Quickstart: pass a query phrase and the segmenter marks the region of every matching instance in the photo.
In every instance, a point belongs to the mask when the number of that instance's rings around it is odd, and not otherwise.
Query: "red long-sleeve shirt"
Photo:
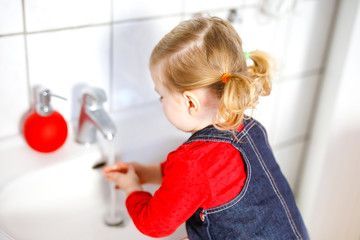
[[[163,237],[171,234],[183,223],[200,207],[207,209],[221,205],[231,200],[241,191],[246,179],[246,174],[244,164],[240,154],[230,143],[198,141],[183,145],[169,154],[166,161],[161,164],[163,175],[162,184],[152,197],[150,193],[142,191],[135,192],[129,195],[126,201],[126,205],[129,213],[136,227],[144,234],[153,237]]]

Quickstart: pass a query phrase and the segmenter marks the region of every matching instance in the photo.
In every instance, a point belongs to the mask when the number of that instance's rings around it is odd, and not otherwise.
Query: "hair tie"
[[[249,52],[244,51],[245,59],[245,60],[249,60],[250,59],[250,55]]]
[[[232,76],[231,75],[230,73],[226,73],[222,75],[221,80],[225,85],[227,83],[227,79]]]

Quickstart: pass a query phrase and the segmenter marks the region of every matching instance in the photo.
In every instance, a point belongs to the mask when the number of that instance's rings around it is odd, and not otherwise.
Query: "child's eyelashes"
[[[162,103],[163,98],[161,95],[159,98],[160,103],[161,101]]]

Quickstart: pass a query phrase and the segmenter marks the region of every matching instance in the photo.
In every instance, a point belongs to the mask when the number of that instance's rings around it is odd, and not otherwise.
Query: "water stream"
[[[110,181],[108,185],[110,192],[110,202],[108,206],[108,208],[105,215],[105,223],[109,226],[116,226],[120,225],[123,221],[123,219],[119,212],[116,210],[118,209],[117,204],[119,204],[119,199],[118,201],[119,194],[118,194],[116,189],[115,188],[115,184],[111,182]],[[108,165],[111,165],[116,163],[115,152],[115,145],[113,140],[109,140],[107,143],[107,149],[108,157],[107,161]]]

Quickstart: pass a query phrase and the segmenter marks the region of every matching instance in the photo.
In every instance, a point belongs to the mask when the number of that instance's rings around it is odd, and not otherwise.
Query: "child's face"
[[[188,109],[186,104],[186,100],[183,94],[173,91],[172,92],[163,84],[164,80],[164,77],[161,65],[157,64],[159,65],[154,66],[150,69],[153,81],[155,85],[155,90],[160,96],[160,101],[162,104],[163,110],[165,115],[169,121],[173,125],[180,130],[186,132],[192,132],[193,128],[191,118],[188,112]]]

